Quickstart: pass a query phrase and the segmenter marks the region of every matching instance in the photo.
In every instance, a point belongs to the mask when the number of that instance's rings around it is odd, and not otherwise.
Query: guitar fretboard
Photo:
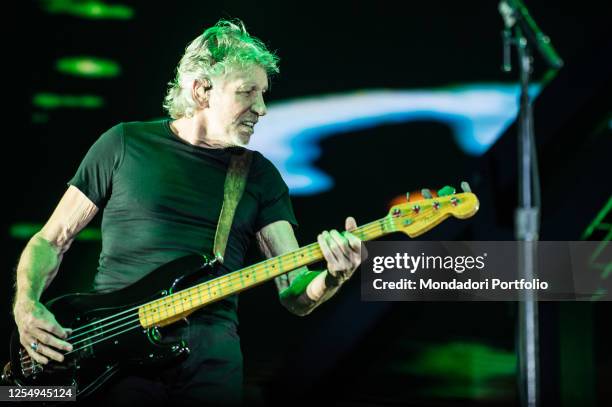
[[[142,327],[164,326],[184,317],[201,307],[265,282],[296,269],[321,261],[324,257],[318,243],[313,243],[296,250],[255,264],[239,270],[148,303],[139,308],[139,317]],[[390,215],[359,227],[350,232],[363,241],[372,240],[387,234],[395,232],[395,226]]]

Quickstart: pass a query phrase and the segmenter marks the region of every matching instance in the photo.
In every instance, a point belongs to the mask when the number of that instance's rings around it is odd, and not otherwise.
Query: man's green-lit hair
[[[195,81],[209,80],[214,77],[222,76],[236,69],[247,69],[255,65],[259,66],[265,70],[268,76],[279,72],[278,63],[279,59],[272,51],[268,50],[264,43],[248,33],[242,21],[236,19],[231,21],[222,19],[213,26],[207,29],[187,46],[186,50],[178,65],[175,79],[169,83],[169,87],[163,105],[172,118],[191,117],[197,106],[192,96],[192,86]]]

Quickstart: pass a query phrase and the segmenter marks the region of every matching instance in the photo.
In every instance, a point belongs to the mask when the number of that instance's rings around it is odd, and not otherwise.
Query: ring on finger
[[[35,341],[30,344],[30,348],[35,352],[37,352],[39,345],[36,341]]]

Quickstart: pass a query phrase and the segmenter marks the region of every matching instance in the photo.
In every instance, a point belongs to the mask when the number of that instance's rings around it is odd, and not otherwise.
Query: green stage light
[[[511,383],[516,372],[517,366],[517,356],[512,352],[489,346],[482,343],[457,341],[441,344],[425,346],[414,360],[400,362],[393,365],[393,370],[415,376],[434,379],[431,385],[424,385],[419,392],[428,397],[444,398],[497,399],[509,397],[513,390]]]
[[[43,224],[37,223],[18,223],[12,225],[9,230],[9,235],[15,239],[26,240],[31,238],[31,237],[42,229]],[[97,241],[101,240],[101,230],[98,228],[85,228],[76,236],[76,240],[89,241]]]
[[[480,343],[462,342],[452,342],[444,344],[428,346],[414,362],[404,368],[412,372],[422,375],[442,376],[451,378],[472,379],[480,381],[498,376],[514,375],[516,368],[516,355],[512,352],[500,350]]]
[[[76,108],[93,109],[102,107],[105,103],[101,97],[92,95],[83,95],[79,96],[71,95],[63,95],[48,93],[38,93],[33,96],[33,100],[32,102],[34,106],[45,109],[72,108]]]
[[[90,57],[78,56],[80,57],[68,57],[59,59],[56,64],[56,70],[65,74],[90,78],[94,78],[115,77],[119,75],[120,71],[119,65],[113,61]]]
[[[602,280],[608,279],[612,273],[612,262],[604,256],[600,256],[608,246],[612,240],[612,195],[595,217],[595,218],[587,227],[581,236],[581,240],[599,241],[598,245],[591,255],[589,266],[593,269],[600,272]],[[607,293],[607,290],[600,288],[598,293],[596,293],[592,299],[594,302]]]
[[[595,218],[588,226],[584,231],[581,237],[581,240],[589,240],[594,231],[598,229],[608,231],[608,238],[603,240],[610,240],[611,237],[610,232],[612,232],[612,224],[605,222],[606,216],[610,217],[612,213],[612,195],[607,202],[597,214]]]
[[[92,0],[88,1],[60,0],[45,0],[41,2],[44,10],[51,14],[67,14],[82,18],[93,19],[120,19],[124,20],[133,18],[134,13],[133,8],[125,5],[117,4],[108,4],[98,1]]]

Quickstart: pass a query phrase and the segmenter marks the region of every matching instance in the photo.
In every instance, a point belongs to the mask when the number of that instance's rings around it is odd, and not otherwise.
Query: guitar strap
[[[249,170],[252,159],[252,152],[246,149],[240,149],[232,154],[225,179],[224,188],[224,198],[214,240],[213,253],[215,257],[220,263],[224,263],[224,256],[232,224],[236,209],[244,191]]]

